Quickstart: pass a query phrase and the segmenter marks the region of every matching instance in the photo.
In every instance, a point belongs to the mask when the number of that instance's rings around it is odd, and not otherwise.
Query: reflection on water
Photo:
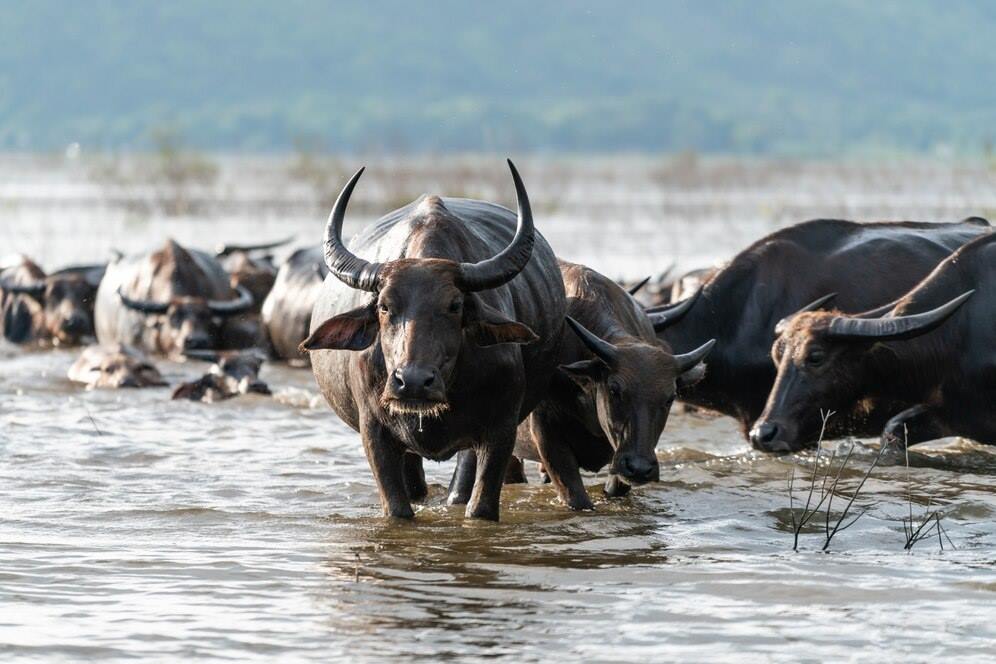
[[[268,365],[261,376],[275,389],[275,397],[248,396],[213,405],[168,401],[169,390],[83,391],[64,377],[75,356],[70,351],[36,352],[0,347],[0,657],[76,662],[87,659],[211,659],[289,661],[346,656],[359,660],[418,655],[437,659],[513,655],[520,661],[570,657],[601,661],[939,659],[990,661],[995,638],[996,450],[958,439],[917,448],[910,456],[911,470],[894,458],[875,470],[854,507],[868,511],[855,526],[834,538],[831,554],[821,554],[823,521],[817,518],[793,554],[786,481],[793,466],[799,482],[817,461],[811,452],[776,459],[749,450],[729,421],[698,414],[673,415],[660,447],[661,481],[612,502],[600,496],[604,477],[589,477],[595,512],[569,514],[530,468],[532,484],[506,489],[501,524],[470,522],[443,501],[451,463],[426,465],[432,493],[412,524],[380,519],[377,494],[356,435],[337,421],[317,395],[310,372]],[[940,508],[956,550],[926,540],[905,553],[902,519],[909,515],[908,494],[916,516]],[[875,448],[858,442],[841,490],[849,495],[874,457]],[[174,384],[197,375],[204,366],[161,363],[165,378]],[[46,244],[45,230],[22,224],[15,234],[36,247]],[[223,238],[233,226],[224,223],[201,234],[205,245]],[[94,228],[86,225],[57,239],[65,247]],[[614,253],[608,270],[625,268]]]

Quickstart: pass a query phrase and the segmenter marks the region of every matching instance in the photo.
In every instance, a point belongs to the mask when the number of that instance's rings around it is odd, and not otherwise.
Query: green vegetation
[[[322,151],[677,151],[796,154],[951,151],[980,153],[994,140],[996,50],[984,36],[996,31],[996,5],[986,2],[816,0],[788,3],[776,0],[705,2],[468,2],[453,0],[419,3],[397,1],[346,2],[235,0],[124,3],[41,0],[0,6],[0,150],[49,150],[79,141],[84,149],[149,150],[154,129],[169,126],[196,148],[251,151],[290,150],[299,136],[321,136]]]

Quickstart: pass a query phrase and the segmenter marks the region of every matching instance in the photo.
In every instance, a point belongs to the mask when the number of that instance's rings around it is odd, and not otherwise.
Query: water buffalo
[[[79,357],[71,367],[67,374],[70,380],[86,384],[87,389],[99,388],[150,387],[166,386],[167,384],[157,369],[146,357],[136,350],[120,344],[106,346],[95,345],[85,348]]]
[[[425,196],[375,222],[354,238],[349,251],[340,238],[347,203],[363,169],[351,178],[334,205],[325,232],[325,259],[334,278],[327,279],[312,316],[312,332],[301,348],[312,352],[313,372],[329,404],[347,424],[360,432],[386,515],[412,518],[411,502],[425,495],[424,478],[418,477],[422,459],[445,460],[460,450],[475,450],[478,460],[475,484],[466,509],[468,517],[498,520],[502,482],[515,442],[517,427],[545,393],[556,362],[556,350],[564,320],[564,288],[553,252],[534,227],[527,192],[514,166],[509,162],[518,201],[518,215],[495,204],[474,200]],[[375,263],[356,256],[353,251],[371,256]]]
[[[771,351],[779,369],[775,385],[753,434],[761,448],[776,452],[795,451],[818,439],[821,410],[847,413],[856,410],[870,410],[877,414],[875,421],[886,442],[907,441],[911,444],[956,434],[996,445],[996,420],[991,409],[996,392],[996,324],[996,234],[971,241],[948,258],[911,291],[884,309],[855,315],[824,311],[798,314],[780,324],[780,333]]]
[[[95,315],[98,341],[105,344],[122,343],[137,347],[147,352],[181,357],[184,350],[229,348],[245,346],[247,341],[239,334],[232,334],[226,320],[248,311],[253,307],[253,296],[243,287],[232,289],[229,283],[229,276],[213,256],[196,250],[185,248],[170,239],[162,249],[148,254],[120,258],[110,264],[98,291]]]
[[[266,336],[261,311],[264,302],[274,285],[277,273],[272,254],[259,252],[266,252],[290,242],[291,238],[278,241],[252,245],[222,245],[218,247],[216,256],[230,277],[229,282],[233,289],[245,288],[253,297],[253,306],[249,311],[229,319],[227,323],[229,340],[234,345],[242,347],[266,347]]]
[[[172,399],[185,399],[210,403],[250,393],[270,395],[271,391],[267,384],[259,379],[259,373],[265,360],[263,353],[256,349],[245,351],[202,351],[190,350],[185,353],[188,357],[213,363],[208,372],[197,380],[181,384],[173,391]]]
[[[694,370],[713,346],[712,340],[689,354],[675,356],[656,338],[654,328],[640,304],[616,283],[585,266],[561,261],[560,265],[567,296],[568,328],[563,331],[558,360],[560,365],[551,382],[549,392],[520,427],[528,433],[520,436],[515,455],[541,461],[563,501],[575,511],[593,508],[578,470],[597,471],[609,463],[611,477],[605,491],[610,495],[623,495],[630,487],[659,479],[659,466],[655,451],[677,389],[700,379],[703,372]]]
[[[971,218],[955,223],[887,222],[865,224],[839,220],[813,220],[777,231],[745,249],[709,279],[696,295],[670,307],[689,308],[681,322],[662,331],[660,336],[677,352],[687,352],[699,345],[702,339],[717,338],[717,345],[707,361],[708,370],[704,379],[683,392],[680,398],[695,405],[719,411],[738,419],[744,435],[763,410],[777,371],[770,356],[776,322],[828,293],[836,293],[835,305],[842,311],[863,311],[900,297],[961,245],[991,230],[987,220]],[[835,417],[827,433],[834,436],[845,418]],[[665,316],[675,309],[651,309]]]
[[[278,270],[274,285],[262,307],[263,322],[274,356],[296,364],[308,364],[308,356],[299,350],[300,343],[309,336],[312,311],[320,293],[328,269],[324,262],[324,255],[322,246],[296,250]]]
[[[106,266],[96,265],[67,267],[48,275],[35,263],[23,256],[0,272],[0,306],[3,335],[8,341],[21,344],[35,342],[63,346],[79,345],[94,335],[93,312],[96,292]]]

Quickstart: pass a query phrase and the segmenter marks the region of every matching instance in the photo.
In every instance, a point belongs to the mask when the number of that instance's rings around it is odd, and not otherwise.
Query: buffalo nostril
[[[399,368],[393,372],[392,377],[393,383],[396,388],[401,389],[405,388],[405,383],[403,374]]]
[[[751,441],[756,445],[770,443],[776,439],[781,431],[778,425],[772,422],[762,422],[754,427],[750,433]]]
[[[428,388],[432,386],[435,382],[436,376],[435,372],[431,372],[424,380],[423,388]]]
[[[183,347],[186,350],[201,350],[210,349],[211,345],[209,337],[197,335],[199,336],[192,336],[188,337],[184,340]]]

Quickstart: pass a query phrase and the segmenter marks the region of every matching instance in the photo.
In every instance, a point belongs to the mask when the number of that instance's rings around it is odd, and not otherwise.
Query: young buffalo
[[[584,266],[561,261],[560,266],[567,294],[569,330],[563,331],[559,356],[560,369],[552,381],[549,393],[522,426],[535,447],[534,451],[517,446],[517,454],[542,462],[563,501],[573,510],[593,509],[579,470],[596,471],[609,464],[610,479],[605,490],[611,496],[625,495],[630,486],[658,480],[660,470],[655,451],[677,390],[703,376],[702,361],[715,343],[713,339],[688,354],[675,356],[655,335],[654,325],[635,299],[610,279]],[[667,324],[661,319],[658,330]]]
[[[270,396],[271,392],[267,384],[259,379],[259,373],[265,360],[263,353],[254,349],[246,351],[186,351],[186,357],[212,362],[210,371],[195,381],[183,383],[174,390],[172,399],[185,399],[209,403],[251,393]]]

